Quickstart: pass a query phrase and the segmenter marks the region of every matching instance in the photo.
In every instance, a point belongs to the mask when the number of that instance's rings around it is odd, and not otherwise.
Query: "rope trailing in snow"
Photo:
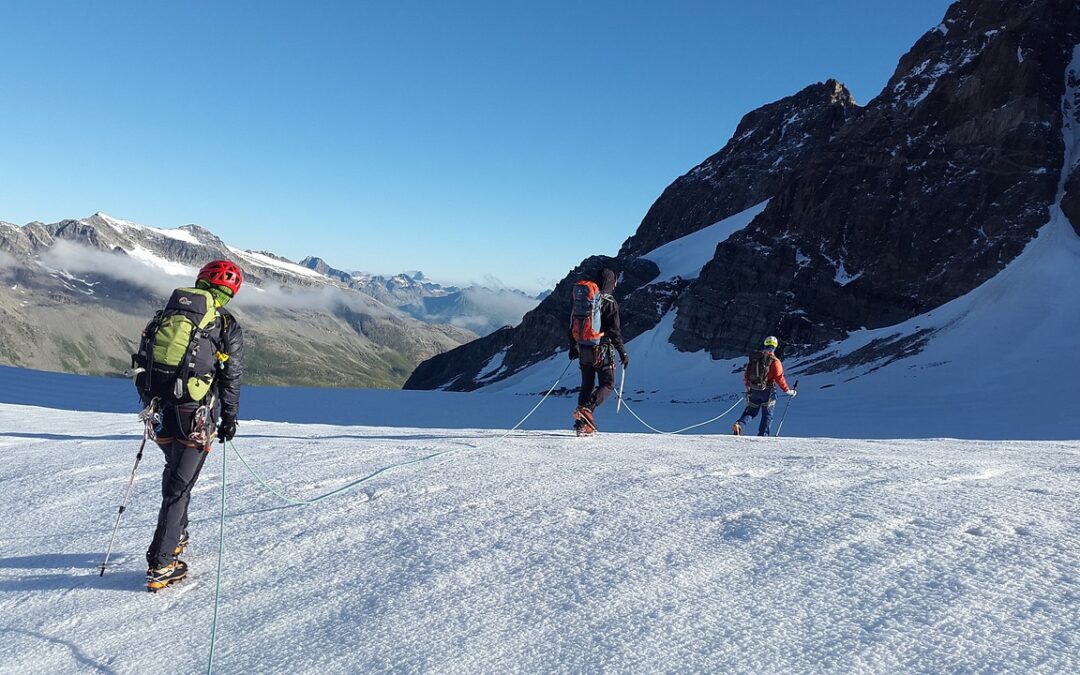
[[[366,482],[384,473],[407,466],[424,462],[467,449],[479,449],[484,445],[470,445],[466,448],[455,448],[439,452],[420,458],[381,468],[344,486],[310,499],[299,499],[291,497],[274,488],[251,467],[233,443],[229,441],[229,446],[250,474],[267,490],[284,501],[294,505],[312,505],[334,496],[345,493]],[[222,448],[222,480],[218,554],[210,648],[207,675],[212,675],[219,620],[220,597],[223,567],[224,536],[226,507],[227,465],[226,451]],[[709,420],[669,432],[655,428],[639,416],[623,398],[622,392],[617,392],[618,399],[639,422],[656,433],[666,435],[676,435],[715,422],[729,413],[740,403],[741,399],[721,414]],[[492,442],[502,441],[520,428],[552,394],[571,365],[571,360],[544,395],[519,422]]]
[[[465,448],[454,448],[442,451],[420,458],[384,467],[335,490],[310,499],[297,499],[289,496],[279,491],[267,483],[247,462],[237,449],[234,444],[230,442],[230,446],[243,465],[262,486],[275,495],[287,502],[294,505],[309,505],[317,503],[333,496],[347,492],[359,485],[389,471],[411,465],[429,461],[436,458],[467,449],[474,450],[483,447],[482,445],[469,445]],[[521,420],[505,433],[491,442],[496,443],[503,440],[522,426],[551,395],[569,368],[569,362],[562,372],[541,399]]]
[[[742,398],[738,399],[734,404],[722,413],[708,420],[679,429],[675,431],[665,431],[658,429],[647,422],[636,413],[622,396],[621,391],[617,395],[619,399],[631,414],[636,419],[644,426],[656,433],[664,435],[675,435],[710,424],[722,418],[742,403]]]
[[[460,448],[439,452],[417,459],[381,468],[370,474],[325,494],[309,499],[299,499],[288,496],[273,487],[250,466],[234,445],[230,441],[230,446],[243,465],[262,486],[281,499],[293,505],[312,505],[336,495],[349,491],[359,485],[370,480],[383,473],[399,468],[427,461],[460,449]]]
[[[418,459],[385,467],[335,490],[311,499],[295,499],[280,492],[267,483],[246,461],[230,440],[229,446],[240,460],[243,465],[262,486],[280,498],[294,505],[311,505],[333,496],[346,492],[367,481],[383,473],[406,466],[423,462],[464,449],[458,448],[440,452]],[[223,562],[226,492],[226,452],[222,447],[222,472],[221,509],[219,529],[219,543],[212,629],[207,675],[212,675],[218,623]],[[497,439],[496,442],[504,439],[516,430],[532,416],[553,392],[569,368],[569,363],[538,403],[513,427]],[[467,449],[476,449],[483,446],[471,446]]]

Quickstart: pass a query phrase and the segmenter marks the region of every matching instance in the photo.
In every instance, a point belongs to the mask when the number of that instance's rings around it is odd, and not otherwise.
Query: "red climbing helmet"
[[[202,280],[227,290],[232,297],[237,294],[243,281],[243,274],[239,266],[229,260],[218,260],[206,264],[198,273],[197,280]]]

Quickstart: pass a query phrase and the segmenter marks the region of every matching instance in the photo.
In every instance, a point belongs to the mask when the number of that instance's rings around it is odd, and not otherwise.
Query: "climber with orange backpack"
[[[590,435],[596,431],[594,412],[611,394],[614,388],[616,353],[624,370],[630,362],[623,343],[618,305],[613,296],[617,280],[615,272],[604,268],[598,281],[586,280],[579,281],[573,286],[570,331],[571,344],[568,355],[571,360],[579,359],[582,376],[582,383],[573,415],[575,432],[580,436]]]

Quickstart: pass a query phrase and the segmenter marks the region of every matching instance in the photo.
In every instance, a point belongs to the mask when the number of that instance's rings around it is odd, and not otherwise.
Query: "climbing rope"
[[[287,502],[294,505],[309,505],[317,503],[333,496],[347,492],[359,485],[387,472],[410,465],[426,462],[436,458],[465,450],[475,450],[484,446],[470,444],[465,447],[451,449],[438,452],[419,458],[381,468],[348,484],[322,495],[308,499],[299,499],[291,497],[274,488],[254,470],[231,442],[230,447],[244,466],[258,482],[270,492]],[[504,439],[522,426],[551,395],[569,368],[569,363],[544,395],[522,419],[509,430],[497,438],[493,439],[490,443],[496,443]]]
[[[441,451],[419,458],[384,467],[334,490],[308,499],[298,499],[285,494],[272,486],[249,464],[233,443],[229,441],[229,447],[256,481],[271,493],[290,504],[303,506],[316,504],[331,497],[345,493],[380,475],[396,469],[425,462],[467,449],[476,450],[487,444],[473,445]],[[219,542],[210,651],[207,674],[212,675],[219,620],[220,597],[223,569],[224,533],[226,505],[227,465],[226,452],[222,448],[222,473],[221,506],[219,529]],[[638,415],[623,397],[621,392],[617,392],[618,399],[638,421],[653,432],[664,435],[676,435],[710,424],[722,418],[740,404],[741,398],[722,413],[708,420],[673,431],[660,430],[650,424]],[[490,442],[495,443],[503,440],[519,429],[553,393],[573,362],[569,362],[543,396],[516,425]]]
[[[620,392],[616,394],[631,415],[647,428],[656,433],[664,435],[675,435],[710,424],[722,418],[733,410],[743,401],[740,397],[733,405],[726,410],[715,417],[708,420],[673,431],[664,431],[656,428],[639,416],[622,396]]]
[[[341,487],[319,496],[309,499],[296,499],[282,493],[270,485],[250,466],[230,440],[229,446],[244,466],[261,485],[278,497],[294,505],[310,505],[351,490],[357,486],[391,470],[431,460],[467,448],[456,448],[436,453],[417,459],[385,467]],[[221,509],[219,529],[219,544],[216,581],[210,650],[207,675],[212,675],[218,623],[223,562],[226,491],[226,451],[222,448],[222,472]],[[568,363],[556,380],[536,405],[512,428],[493,442],[503,440],[527,421],[553,392],[569,368]],[[483,446],[471,446],[467,449],[476,449]]]

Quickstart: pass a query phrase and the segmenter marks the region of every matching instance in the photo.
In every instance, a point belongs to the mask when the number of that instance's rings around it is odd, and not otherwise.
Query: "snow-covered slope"
[[[725,240],[732,234],[748,225],[768,204],[768,200],[718,222],[656,248],[640,257],[655,263],[660,269],[660,274],[650,283],[654,284],[670,281],[675,278],[694,279],[700,274],[702,267],[712,259],[717,244]]]
[[[392,466],[351,491],[309,507],[290,507],[264,489],[219,445],[210,457],[193,497],[189,579],[155,596],[143,591],[144,553],[156,515],[161,455],[148,449],[105,576],[97,573],[140,436],[134,415],[71,412],[0,404],[0,452],[4,456],[0,509],[1,673],[205,673],[210,649],[223,457],[228,457],[225,542],[215,671],[240,673],[469,672],[939,672],[1060,673],[1080,671],[1077,561],[1080,556],[1075,476],[1080,467],[1080,444],[717,438],[609,434],[585,441],[561,432],[523,432],[502,441],[490,431],[245,423],[234,445],[275,488],[295,497],[313,497]],[[465,398],[425,391],[450,403]]]

